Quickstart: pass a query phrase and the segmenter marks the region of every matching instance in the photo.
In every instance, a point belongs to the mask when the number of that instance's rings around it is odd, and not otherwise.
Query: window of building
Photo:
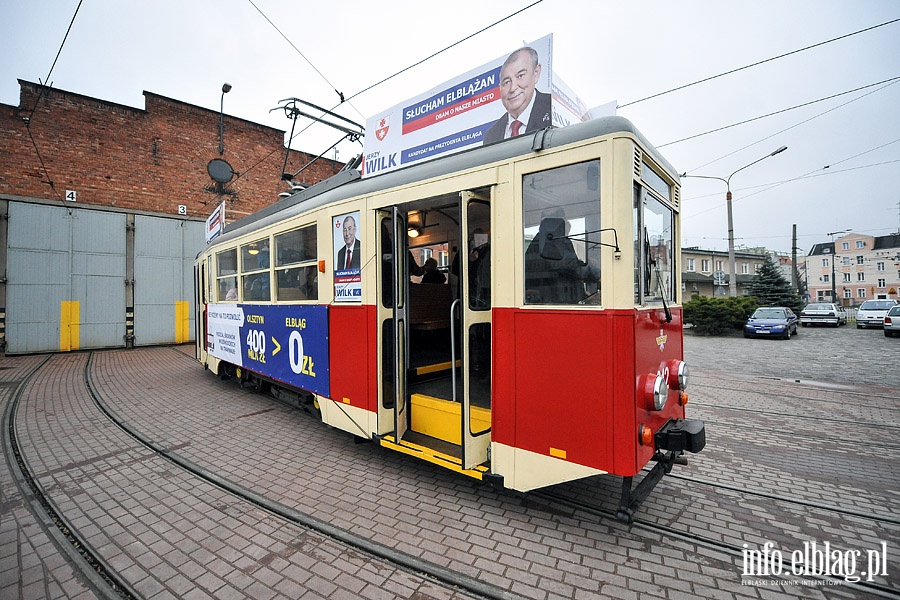
[[[885,288],[886,286],[886,279],[882,278],[879,278],[878,281],[878,287],[881,288]]]
[[[824,274],[823,277],[823,282],[826,283],[830,283],[830,275],[828,274]]]
[[[695,270],[695,259],[691,258],[687,258],[686,270],[689,272],[694,272]]]
[[[857,256],[856,259],[856,264],[861,265],[865,264],[864,263],[864,256]]]
[[[822,259],[822,267],[829,267],[830,265],[829,259],[825,258],[826,259]]]
[[[885,265],[887,264],[884,262],[877,262],[876,265],[876,270],[880,272],[882,272],[886,270]]]
[[[864,288],[858,288],[857,291],[857,297],[858,299],[862,299],[866,298],[866,289]]]
[[[843,242],[842,245],[842,249],[845,250],[849,250],[849,242]]]
[[[743,274],[749,274],[749,263],[742,263],[741,268],[742,275]]]
[[[705,273],[709,273],[710,271],[710,260],[706,259],[702,259],[701,262],[701,272]]]
[[[715,263],[715,269],[719,271],[724,270],[724,262],[721,260],[716,260]]]
[[[865,273],[863,272],[858,272],[857,275],[857,280],[860,281],[865,281]]]
[[[852,289],[850,288],[844,288],[843,293],[844,291],[844,298],[847,299],[852,299]]]
[[[524,294],[526,304],[570,304],[599,303],[599,295],[601,236],[599,177],[599,161],[591,161],[524,175],[523,180]],[[636,244],[636,255],[641,256],[641,246]]]
[[[842,257],[842,264],[846,266],[848,266],[851,264],[851,260],[849,256],[846,256]]]
[[[865,241],[861,240],[857,240],[856,243],[856,248],[859,249],[865,248]]]
[[[278,301],[318,300],[317,230],[315,225],[310,225],[275,236],[276,297]]]
[[[843,282],[850,282],[851,280],[851,274],[849,273],[843,273]]]

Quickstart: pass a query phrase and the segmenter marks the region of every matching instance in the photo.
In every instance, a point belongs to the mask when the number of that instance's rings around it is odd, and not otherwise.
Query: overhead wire
[[[59,200],[64,201],[56,187],[51,176],[31,130],[31,124],[36,110],[40,102],[44,95],[44,91],[55,67],[59,59],[63,48],[71,31],[78,13],[82,4],[83,0],[79,0],[62,41],[45,79],[41,84],[34,103],[27,117],[24,117],[26,131],[34,149],[41,166],[43,172],[51,189]]]
[[[353,99],[398,76],[403,73],[420,65],[452,48],[525,11],[542,2],[544,0],[536,0],[530,4],[470,34],[418,61],[346,97],[333,86],[328,80],[309,60],[274,24],[253,2],[253,0],[247,0],[303,58],[323,79],[331,87],[338,93],[341,101],[332,107],[332,110],[340,105]],[[238,175],[237,179],[260,165],[280,150],[274,150]],[[292,141],[311,127],[312,122],[299,131],[288,140],[286,145],[289,150]]]
[[[883,84],[887,87],[900,81],[900,76],[898,76],[828,96],[765,114],[731,124],[662,144],[658,145],[657,148],[661,148],[667,146],[672,145],[713,133],[773,116],[808,106],[865,89]]]
[[[655,98],[718,78],[783,58],[815,48],[862,33],[895,23],[900,22],[900,17],[889,21],[830,39],[753,63],[712,76],[708,77],[661,92],[656,93],[640,99],[617,105],[617,108],[622,108]]]
[[[896,80],[891,82],[880,88],[868,92],[797,123],[791,126],[776,132],[719,157],[695,168],[685,171],[687,173],[695,171],[715,163],[721,160],[783,133],[848,105],[880,91],[900,81],[900,77]],[[676,143],[671,141],[669,144]]]

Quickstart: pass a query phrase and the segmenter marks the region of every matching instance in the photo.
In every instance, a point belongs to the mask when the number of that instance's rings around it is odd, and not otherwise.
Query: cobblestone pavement
[[[726,548],[692,540],[691,535],[756,548],[768,539],[791,551],[805,540],[857,543],[862,551],[889,542],[887,574],[877,582],[898,591],[898,525],[846,520],[678,477],[694,478],[740,487],[765,485],[768,492],[837,504],[856,503],[861,510],[896,516],[898,474],[878,446],[897,446],[896,380],[857,380],[858,370],[885,364],[868,356],[900,351],[900,339],[887,339],[878,331],[806,328],[792,341],[685,337],[685,355],[694,372],[689,411],[708,422],[708,447],[660,484],[637,515],[647,526],[626,526],[610,518],[554,503],[554,494],[587,498],[604,509],[614,508],[620,480],[612,477],[593,478],[534,495],[495,491],[487,486],[330,429],[301,412],[212,376],[188,357],[192,347],[94,352],[89,370],[97,391],[119,417],[161,446],[249,490],[378,543],[508,590],[511,597],[544,599],[811,598],[865,598],[869,591],[848,585],[801,584],[777,578],[742,579],[742,556]],[[60,511],[88,538],[91,544],[143,598],[462,598],[468,596],[280,519],[188,473],[127,436],[90,402],[83,380],[87,353],[53,356],[24,389],[15,423],[26,460]],[[95,598],[103,595],[40,523],[6,458],[0,466],[0,598]],[[829,461],[815,460],[829,450],[827,441],[803,443],[797,434],[811,427],[804,405],[816,401],[851,418],[884,424],[862,451],[834,443]],[[24,374],[44,357],[0,358],[0,398],[5,406]],[[847,379],[838,374],[831,362],[846,364]],[[833,424],[827,435],[841,434]]]
[[[788,340],[745,338],[739,333],[732,336],[717,337],[685,335],[685,359],[692,367],[790,380],[803,380],[853,385],[873,385],[900,389],[900,337],[886,337],[880,329],[858,329],[850,324],[838,328],[818,326],[800,327],[797,335]]]

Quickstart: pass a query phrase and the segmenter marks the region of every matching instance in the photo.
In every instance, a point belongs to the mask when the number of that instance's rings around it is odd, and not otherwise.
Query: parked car
[[[796,335],[798,331],[798,319],[791,309],[786,307],[759,307],[750,317],[744,327],[744,337],[758,336],[763,337],[777,337],[788,340],[792,334]]]
[[[857,311],[856,320],[857,328],[872,327],[882,328],[885,316],[897,304],[895,300],[867,300],[860,305]]]
[[[843,306],[839,304],[829,303],[810,303],[801,311],[800,318],[801,325],[805,327],[814,324],[827,324],[837,327],[847,323],[847,314]]]
[[[886,337],[892,337],[896,335],[900,335],[900,305],[893,306],[884,318],[883,326],[884,328],[884,333]]]

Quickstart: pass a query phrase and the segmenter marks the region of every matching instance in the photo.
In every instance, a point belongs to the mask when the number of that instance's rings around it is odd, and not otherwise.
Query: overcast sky
[[[631,120],[681,173],[723,177],[786,144],[788,150],[739,172],[732,179],[736,244],[790,252],[792,224],[797,224],[801,252],[829,239],[826,233],[846,229],[875,236],[896,233],[900,227],[900,21],[651,99],[646,97],[900,18],[898,0],[758,0],[753,2],[592,0],[496,0],[490,2],[223,0],[156,0],[152,2],[84,0],[49,80],[57,88],[143,109],[143,90],[218,111],[224,81],[234,87],[223,99],[226,114],[290,131],[291,123],[281,111],[269,112],[284,98],[297,97],[330,109],[339,104],[338,91],[348,100],[335,111],[358,122],[540,37],[553,33],[553,69],[590,107],[617,100],[618,114]],[[19,105],[19,80],[45,80],[79,4],[78,0],[0,0],[0,104]],[[728,247],[724,182],[685,178],[683,182],[683,245],[724,250]],[[317,124],[294,138],[294,147],[318,155],[341,137],[336,131]],[[454,47],[371,89],[372,85],[459,41]],[[361,151],[361,144],[341,143],[338,158],[345,161]]]

